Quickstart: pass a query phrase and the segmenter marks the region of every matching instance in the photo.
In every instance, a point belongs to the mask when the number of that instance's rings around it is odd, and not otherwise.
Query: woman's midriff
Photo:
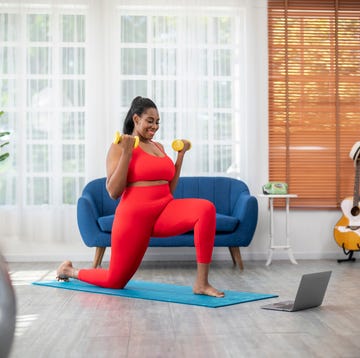
[[[131,183],[128,184],[128,187],[132,187],[147,186],[154,186],[168,184],[169,182],[165,180],[157,180],[155,181],[139,181]]]

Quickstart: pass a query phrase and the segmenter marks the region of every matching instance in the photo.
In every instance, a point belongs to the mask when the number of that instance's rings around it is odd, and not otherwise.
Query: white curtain
[[[219,175],[240,177],[246,181],[248,174],[247,150],[248,104],[248,32],[255,24],[248,24],[254,2],[229,0],[134,1],[98,0],[58,1],[8,1],[0,5],[0,109],[6,112],[0,119],[0,130],[10,130],[10,169],[0,173],[0,244],[6,248],[10,240],[39,243],[68,242],[79,239],[76,222],[76,201],[86,181],[105,175],[105,157],[115,130],[121,130],[123,119],[133,97],[140,95],[152,98],[158,106],[160,113],[160,129],[155,139],[164,144],[167,151],[172,157],[171,143],[174,138],[189,138],[193,144],[183,168],[182,175]]]
[[[192,150],[189,154],[190,160],[185,161],[183,173],[187,175],[245,175],[240,172],[242,134],[241,130],[244,126],[246,107],[246,85],[245,49],[245,2],[233,1],[183,1],[134,1],[130,4],[126,1],[112,1],[114,7],[111,12],[114,28],[119,28],[112,39],[110,47],[116,50],[110,57],[113,61],[114,73],[118,74],[118,87],[112,89],[119,95],[114,98],[121,100],[109,107],[119,110],[111,115],[115,120],[114,127],[119,125],[118,119],[123,117],[133,97],[140,95],[151,97],[157,104],[161,113],[161,127],[157,137],[171,152],[170,143],[175,138],[189,138],[193,144]]]

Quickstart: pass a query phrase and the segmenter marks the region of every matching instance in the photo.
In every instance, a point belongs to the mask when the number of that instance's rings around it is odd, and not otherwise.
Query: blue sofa
[[[248,246],[252,240],[256,228],[258,217],[258,206],[257,199],[250,194],[248,187],[243,181],[226,177],[180,177],[174,196],[176,198],[203,198],[212,201],[216,208],[216,226],[215,247],[228,247],[230,252],[233,263],[243,270],[243,265],[239,248]],[[79,230],[84,243],[89,247],[96,247],[95,257],[93,263],[93,267],[100,267],[106,247],[111,247],[111,232],[115,209],[120,201],[110,198],[106,189],[106,178],[99,178],[88,183],[83,190],[82,194],[77,203],[77,218]],[[178,236],[166,238],[151,238],[149,247],[177,247],[194,246],[193,237],[193,232],[188,232]]]

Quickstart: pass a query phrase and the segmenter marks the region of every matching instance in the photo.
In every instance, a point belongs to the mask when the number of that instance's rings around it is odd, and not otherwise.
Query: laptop
[[[321,305],[325,294],[332,271],[325,271],[316,273],[304,274],[301,279],[296,296],[295,301],[284,301],[261,306],[261,308],[271,310],[276,310],[292,312],[306,309],[316,307]]]

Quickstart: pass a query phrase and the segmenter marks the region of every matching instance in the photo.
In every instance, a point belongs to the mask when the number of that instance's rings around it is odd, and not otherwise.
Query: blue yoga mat
[[[215,308],[271,298],[278,297],[277,295],[269,294],[247,292],[225,291],[225,297],[221,298],[211,297],[203,295],[195,295],[192,291],[192,287],[169,284],[131,280],[124,289],[112,289],[99,287],[76,280],[71,280],[68,282],[61,282],[54,280],[52,281],[41,281],[33,282],[34,285],[46,286],[50,287],[94,293],[111,295],[124,297],[177,303]]]

